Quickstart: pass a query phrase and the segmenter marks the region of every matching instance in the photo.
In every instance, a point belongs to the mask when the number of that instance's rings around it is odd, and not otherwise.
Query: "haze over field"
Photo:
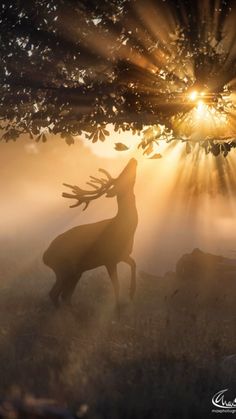
[[[25,138],[17,143],[0,144],[1,175],[0,180],[2,198],[0,223],[1,233],[1,252],[2,256],[7,252],[14,265],[21,264],[27,265],[27,259],[39,258],[50,241],[57,235],[74,225],[88,223],[113,216],[117,208],[115,199],[102,198],[91,204],[84,213],[81,208],[69,209],[67,200],[62,198],[63,182],[84,186],[90,175],[96,175],[99,167],[107,169],[113,176],[117,176],[132,154],[138,159],[138,172],[135,190],[139,215],[139,222],[135,239],[134,254],[140,269],[159,274],[174,269],[176,261],[183,253],[191,251],[194,247],[199,247],[206,251],[231,257],[236,254],[236,229],[235,214],[236,202],[234,193],[227,184],[227,174],[224,175],[224,164],[220,170],[221,163],[227,164],[222,156],[217,159],[210,156],[197,160],[191,170],[192,156],[188,156],[181,160],[181,145],[173,150],[163,147],[163,157],[158,160],[151,160],[132,150],[119,153],[114,151],[113,142],[125,138],[119,135],[106,143],[107,157],[100,157],[104,150],[104,144],[93,146],[87,141],[80,141],[69,147],[58,138],[52,138],[45,144],[37,144]],[[126,134],[126,139],[132,145],[138,138]],[[14,260],[16,251],[22,255],[20,260]],[[208,192],[210,169],[212,191]],[[235,155],[231,155],[230,165],[235,161]]]

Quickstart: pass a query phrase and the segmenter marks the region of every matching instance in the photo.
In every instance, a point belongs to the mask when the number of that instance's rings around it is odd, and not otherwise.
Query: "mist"
[[[63,182],[85,186],[90,175],[97,175],[98,168],[102,167],[109,171],[112,176],[117,176],[132,155],[138,159],[138,170],[135,191],[139,216],[139,221],[136,234],[133,254],[137,262],[139,270],[161,275],[170,270],[175,270],[175,264],[183,253],[188,253],[197,247],[205,251],[232,257],[236,256],[235,195],[229,190],[223,191],[216,187],[214,193],[207,192],[207,179],[215,176],[215,170],[207,160],[196,162],[194,172],[189,174],[188,165],[192,164],[191,156],[186,156],[182,164],[181,153],[172,152],[172,154],[164,150],[162,159],[150,160],[131,148],[128,152],[114,152],[112,141],[91,147],[90,143],[79,138],[74,145],[69,146],[59,138],[53,137],[46,143],[35,143],[25,137],[16,143],[0,143],[0,154],[1,174],[0,181],[2,198],[0,223],[1,275],[6,281],[8,277],[18,276],[16,271],[36,263],[40,264],[42,254],[55,237],[73,226],[93,222],[115,216],[117,209],[116,199],[101,198],[92,203],[85,212],[79,207],[70,210],[68,201],[62,198]],[[129,135],[130,144],[135,144],[136,136]],[[204,178],[206,185],[204,190]]]

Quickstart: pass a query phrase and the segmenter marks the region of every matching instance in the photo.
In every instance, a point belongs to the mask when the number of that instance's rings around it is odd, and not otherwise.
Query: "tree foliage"
[[[231,98],[235,85],[236,62],[233,47],[235,34],[232,22],[235,17],[235,1],[204,1],[204,7],[200,7],[201,2],[186,0],[147,1],[141,0],[79,0],[35,0],[30,2],[26,0],[10,1],[1,2],[0,9],[1,37],[0,100],[1,138],[6,141],[15,140],[24,132],[37,141],[46,141],[48,134],[59,134],[71,145],[75,137],[85,132],[88,139],[93,142],[105,140],[109,135],[108,124],[113,124],[116,131],[128,131],[142,133],[139,146],[147,156],[155,156],[155,145],[160,140],[186,142],[186,153],[192,150],[191,138],[180,134],[176,128],[176,120],[183,118],[195,106],[185,98],[190,88],[205,87],[218,110],[225,113],[233,126],[234,120],[234,103]],[[226,155],[236,144],[233,136],[223,138],[205,138],[197,140],[207,153]],[[125,145],[116,145],[116,149],[122,151],[126,149]],[[230,25],[230,32],[225,34],[226,24]]]

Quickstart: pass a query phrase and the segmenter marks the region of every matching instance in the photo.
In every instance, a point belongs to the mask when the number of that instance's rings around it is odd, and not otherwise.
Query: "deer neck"
[[[117,218],[131,222],[133,221],[135,224],[137,221],[137,213],[135,196],[133,192],[129,192],[131,193],[121,196],[117,196],[117,201],[118,207]]]

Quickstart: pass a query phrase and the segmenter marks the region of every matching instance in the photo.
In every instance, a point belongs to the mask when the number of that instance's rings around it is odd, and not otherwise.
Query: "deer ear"
[[[107,196],[108,198],[116,196],[117,192],[116,194],[116,189],[114,185],[106,194],[106,198]]]

